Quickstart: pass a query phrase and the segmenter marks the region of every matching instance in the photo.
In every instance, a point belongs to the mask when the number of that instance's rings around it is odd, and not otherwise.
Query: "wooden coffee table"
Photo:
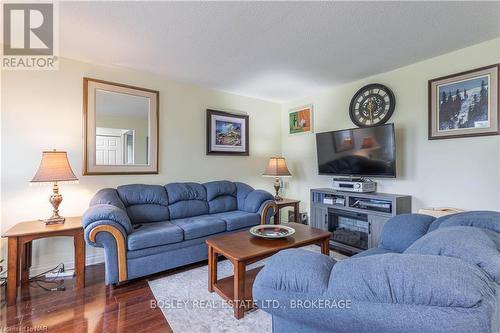
[[[240,319],[244,316],[244,311],[253,307],[252,288],[255,277],[262,267],[256,268],[246,271],[246,266],[270,256],[283,249],[302,247],[313,244],[317,244],[321,246],[321,252],[326,255],[329,255],[329,242],[331,233],[320,229],[312,228],[308,226],[297,223],[284,223],[284,225],[294,228],[297,232],[288,238],[276,240],[264,239],[251,235],[249,231],[245,231],[218,236],[205,240],[208,247],[208,289],[210,293],[214,291],[233,306],[235,318]],[[220,280],[217,279],[217,258],[219,254],[230,260],[234,268],[234,275]]]

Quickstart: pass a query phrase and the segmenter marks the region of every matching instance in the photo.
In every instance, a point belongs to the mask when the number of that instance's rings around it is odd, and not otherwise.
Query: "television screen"
[[[385,124],[385,125],[363,128],[350,129],[320,133],[316,133],[317,153],[319,174],[326,175],[352,176],[367,177],[396,177],[395,137],[393,124]]]

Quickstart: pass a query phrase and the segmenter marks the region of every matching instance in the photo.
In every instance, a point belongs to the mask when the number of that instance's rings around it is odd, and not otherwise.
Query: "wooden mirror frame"
[[[139,174],[158,174],[159,146],[159,91],[90,78],[84,76],[83,81],[83,164],[82,171],[83,175],[116,175]],[[149,134],[149,164],[145,165],[96,165],[96,126],[95,103],[95,89],[100,89],[120,93],[146,97],[150,99]]]

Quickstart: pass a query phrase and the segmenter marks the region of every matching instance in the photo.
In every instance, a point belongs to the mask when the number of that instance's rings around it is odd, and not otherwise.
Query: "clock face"
[[[383,124],[391,117],[395,107],[395,98],[393,92],[387,87],[381,84],[371,84],[361,88],[352,98],[349,109],[350,116],[353,123],[360,127],[368,127]]]

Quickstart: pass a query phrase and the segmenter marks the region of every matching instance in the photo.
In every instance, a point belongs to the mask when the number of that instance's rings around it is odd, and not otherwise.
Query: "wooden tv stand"
[[[338,191],[327,188],[319,188],[310,190],[310,226],[334,233],[330,242],[333,249],[353,254],[378,246],[382,229],[387,220],[396,215],[406,213],[411,213],[411,196],[385,193],[363,193]],[[331,229],[338,226],[339,220],[343,227],[350,224],[353,231],[342,228],[336,231]],[[359,241],[353,239],[361,234]],[[344,239],[340,239],[344,233]]]

